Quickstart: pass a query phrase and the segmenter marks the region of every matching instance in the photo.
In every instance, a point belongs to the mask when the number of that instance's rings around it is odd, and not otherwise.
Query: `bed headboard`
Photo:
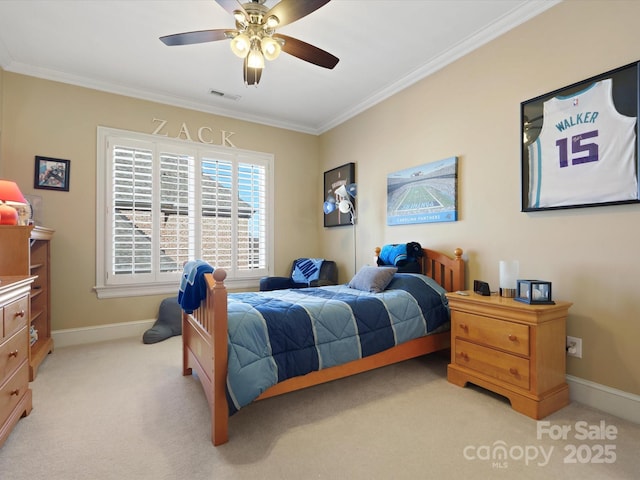
[[[432,278],[446,290],[450,292],[465,289],[465,266],[462,257],[463,251],[460,247],[455,249],[453,258],[443,253],[430,249],[422,248],[424,254],[420,260],[421,270],[423,274]],[[375,248],[376,259],[381,251],[380,246]]]

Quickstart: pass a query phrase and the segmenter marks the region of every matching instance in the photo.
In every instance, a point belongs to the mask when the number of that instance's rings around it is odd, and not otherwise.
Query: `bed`
[[[424,286],[433,283],[436,296],[446,300],[444,292],[464,290],[464,265],[461,248],[455,249],[453,257],[423,247],[423,255],[420,259],[423,275],[395,273],[388,288],[381,293],[368,293],[342,285],[297,290],[295,295],[309,296],[311,305],[297,308],[304,299],[293,297],[295,291],[228,293],[224,284],[226,273],[222,268],[202,276],[203,299],[194,311],[182,314],[183,362],[183,375],[195,374],[202,384],[211,412],[211,442],[217,446],[228,442],[228,417],[248,402],[260,400],[338,379],[448,348],[450,344],[450,333],[448,327],[448,307],[446,322],[440,320],[415,338],[409,339],[416,332],[398,334],[395,330],[414,331],[420,330],[414,325],[393,327],[393,336],[403,337],[396,344],[369,342],[370,347],[360,345],[361,352],[352,359],[342,346],[352,341],[348,337],[340,340],[341,344],[320,355],[312,355],[318,348],[306,346],[303,357],[292,357],[285,353],[277,360],[262,360],[251,363],[252,369],[267,370],[267,377],[279,376],[281,370],[293,370],[291,379],[272,378],[262,381],[249,380],[250,385],[258,384],[259,393],[247,392],[235,375],[246,368],[238,369],[238,352],[245,352],[245,347],[239,348],[229,336],[246,327],[238,327],[236,317],[238,310],[245,314],[254,308],[259,296],[271,295],[267,303],[277,305],[282,310],[297,310],[303,314],[317,310],[332,311],[331,321],[336,321],[338,306],[324,302],[336,302],[340,305],[350,303],[345,298],[350,295],[354,297],[357,307],[349,306],[350,311],[360,311],[373,318],[393,312],[394,323],[400,315],[398,305],[411,305],[425,301],[402,300],[404,286],[415,289],[415,281]],[[378,313],[368,313],[376,302],[383,302]],[[323,336],[315,323],[312,328],[314,336]],[[320,368],[316,356],[322,358]],[[434,310],[438,301],[433,299]],[[342,356],[344,363],[337,363]]]

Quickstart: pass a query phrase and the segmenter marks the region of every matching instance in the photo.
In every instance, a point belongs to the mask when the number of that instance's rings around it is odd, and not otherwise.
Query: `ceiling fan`
[[[236,26],[236,30],[218,29],[197,31],[174,34],[160,37],[161,41],[169,46],[186,45],[231,39],[231,50],[243,60],[243,74],[245,85],[257,85],[261,77],[265,59],[274,60],[283,51],[300,59],[328,69],[333,69],[339,61],[337,57],[319,48],[292,37],[276,33],[276,28],[289,24],[313,12],[329,2],[331,0],[282,0],[270,9],[264,5],[266,0],[252,0],[243,4],[236,0],[215,0],[220,6],[233,15]]]

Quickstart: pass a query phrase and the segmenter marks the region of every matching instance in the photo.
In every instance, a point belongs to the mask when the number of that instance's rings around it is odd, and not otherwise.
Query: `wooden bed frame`
[[[224,282],[227,273],[222,269],[216,269],[214,273],[205,275],[207,295],[199,307],[191,315],[183,312],[182,325],[183,351],[183,375],[191,375],[194,369],[201,382],[210,406],[212,443],[216,446],[228,442],[228,407],[226,397],[227,359],[228,352],[227,337],[227,292]],[[258,400],[305,388],[395,363],[450,347],[450,332],[446,331],[416,339],[371,356],[283,381],[266,390]],[[454,258],[429,249],[423,249],[422,270],[424,274],[434,279],[448,291],[464,290],[464,261],[461,257],[463,249],[457,248],[454,252]],[[376,255],[381,251],[377,247]]]

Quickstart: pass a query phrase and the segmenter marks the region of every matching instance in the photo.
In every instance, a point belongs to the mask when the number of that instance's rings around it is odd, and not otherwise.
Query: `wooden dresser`
[[[569,404],[569,389],[565,379],[566,369],[566,320],[571,303],[559,301],[554,305],[529,305],[495,295],[483,296],[468,291],[468,296],[451,293],[447,294],[452,315],[451,332],[451,362],[448,367],[448,380],[461,387],[470,382],[504,396],[510,400],[513,409],[535,419],[540,419]]]
[[[30,289],[35,277],[27,276],[0,276],[0,447],[4,444],[12,429],[20,418],[29,414],[32,409],[32,395],[29,385],[29,372],[28,357],[29,335],[28,329],[30,306]]]
[[[36,277],[33,283],[30,298],[30,328],[33,332],[29,347],[29,376],[31,382],[35,379],[39,365],[54,348],[51,332],[50,256],[50,245],[54,230],[39,226],[0,226],[0,258],[0,275],[32,275]],[[5,256],[4,252],[12,252]]]

